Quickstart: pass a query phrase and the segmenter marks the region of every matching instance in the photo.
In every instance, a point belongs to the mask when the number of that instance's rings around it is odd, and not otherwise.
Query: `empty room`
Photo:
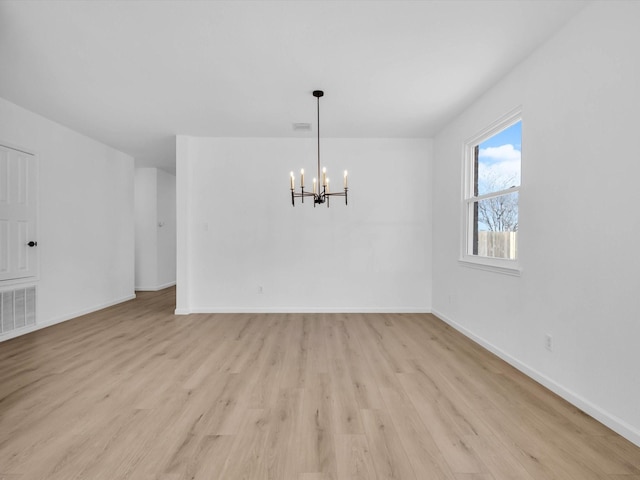
[[[399,479],[404,480],[640,480],[640,256],[633,242],[640,229],[640,162],[632,141],[640,130],[640,2],[632,0],[307,0],[136,0],[0,0],[0,480],[237,480]]]

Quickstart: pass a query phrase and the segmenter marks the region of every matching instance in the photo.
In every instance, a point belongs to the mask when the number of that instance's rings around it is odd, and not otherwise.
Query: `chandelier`
[[[290,172],[290,183],[292,206],[295,206],[295,199],[299,197],[304,204],[304,197],[313,197],[314,209],[317,204],[326,204],[329,208],[329,199],[333,196],[341,196],[345,197],[345,205],[348,204],[347,199],[348,187],[347,170],[344,171],[343,182],[343,190],[335,192],[330,192],[330,180],[327,176],[326,167],[322,167],[322,178],[320,175],[321,171],[320,156],[320,127],[319,100],[325,93],[320,90],[315,90],[312,94],[317,100],[317,177],[312,180],[312,192],[305,191],[305,181],[304,168],[300,172],[300,192],[295,192],[295,179],[293,171]],[[322,181],[321,185],[318,184],[320,177]]]

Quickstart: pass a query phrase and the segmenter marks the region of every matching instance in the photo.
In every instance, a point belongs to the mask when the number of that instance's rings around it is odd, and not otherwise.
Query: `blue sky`
[[[489,184],[498,185],[506,184],[503,188],[507,188],[512,185],[520,185],[521,141],[522,122],[520,121],[487,140],[479,144],[479,164],[478,168],[479,182],[479,194],[487,193],[492,190],[495,191]]]
[[[492,147],[497,147],[508,144],[512,145],[516,150],[521,151],[522,124],[521,120],[515,124],[490,138],[479,145],[480,149],[484,149]]]

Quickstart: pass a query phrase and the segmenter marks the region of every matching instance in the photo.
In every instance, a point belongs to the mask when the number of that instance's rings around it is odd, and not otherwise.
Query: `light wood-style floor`
[[[0,344],[0,480],[232,479],[318,480],[323,479],[449,479],[460,480],[539,479],[582,480],[599,479],[640,480],[640,449],[538,385],[429,314],[232,314],[173,316],[175,292],[171,290],[139,294],[138,299]]]

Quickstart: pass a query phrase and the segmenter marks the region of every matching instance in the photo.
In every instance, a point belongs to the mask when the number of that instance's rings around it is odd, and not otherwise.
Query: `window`
[[[465,171],[463,212],[464,224],[462,261],[478,266],[507,273],[518,274],[519,197],[521,173],[521,144],[522,132],[521,110],[517,109],[504,117],[465,143],[464,162]]]

